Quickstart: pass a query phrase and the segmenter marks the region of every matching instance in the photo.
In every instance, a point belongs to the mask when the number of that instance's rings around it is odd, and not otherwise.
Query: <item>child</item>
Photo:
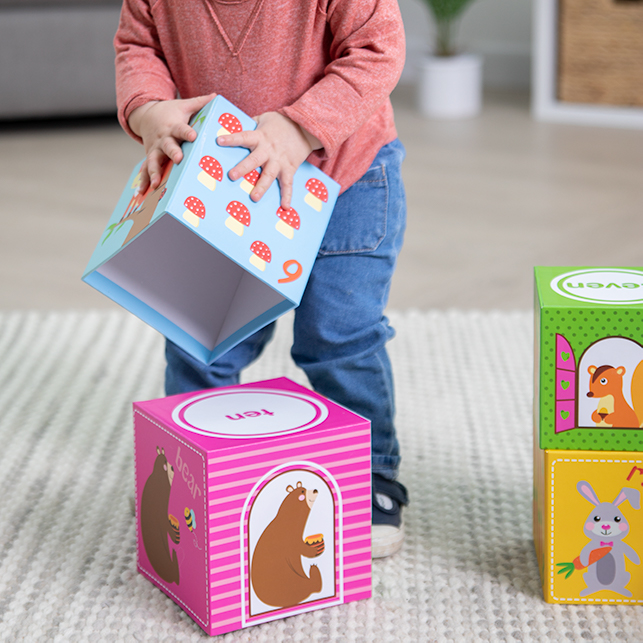
[[[258,121],[256,130],[218,137],[219,145],[246,147],[251,153],[228,173],[233,181],[258,167],[263,171],[250,197],[257,202],[276,178],[280,185],[282,207],[290,207],[293,174],[306,158],[340,183],[342,189],[294,322],[293,360],[305,371],[314,389],[372,421],[373,515],[373,557],[390,555],[402,546],[401,507],[408,502],[405,488],[396,479],[400,459],[394,424],[394,393],[391,369],[385,346],[394,333],[383,314],[405,227],[406,207],[400,168],[405,152],[397,137],[389,95],[403,70],[405,45],[403,27],[396,0],[208,0],[197,2],[165,0],[125,0],[115,40],[118,110],[123,129],[145,145],[141,190],[158,186],[166,159],[179,163],[182,158],[180,143],[196,139],[188,120],[219,92]],[[275,330],[270,324],[227,353],[208,367],[167,341],[166,394],[171,394],[238,383],[240,370],[257,358]]]

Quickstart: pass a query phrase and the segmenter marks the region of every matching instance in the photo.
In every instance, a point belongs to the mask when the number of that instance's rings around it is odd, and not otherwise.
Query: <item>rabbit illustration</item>
[[[584,567],[588,568],[583,577],[587,587],[580,592],[580,596],[587,596],[602,590],[610,590],[629,598],[633,595],[626,587],[632,575],[625,570],[625,557],[635,564],[640,564],[640,558],[631,546],[621,541],[628,535],[630,528],[628,521],[618,507],[626,499],[635,510],[640,509],[640,491],[634,488],[622,488],[613,503],[601,502],[589,483],[581,480],[577,485],[577,491],[595,507],[585,522],[583,529],[585,534],[591,541],[581,550],[580,561]],[[609,551],[594,563],[590,563],[590,552],[610,546]]]

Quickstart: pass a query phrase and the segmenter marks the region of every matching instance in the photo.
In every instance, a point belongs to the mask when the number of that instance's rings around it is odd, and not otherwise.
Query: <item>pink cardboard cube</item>
[[[135,465],[137,513],[137,555],[139,571],[175,601],[211,636],[304,612],[371,597],[371,475],[370,422],[284,377],[257,383],[202,391],[134,404]]]

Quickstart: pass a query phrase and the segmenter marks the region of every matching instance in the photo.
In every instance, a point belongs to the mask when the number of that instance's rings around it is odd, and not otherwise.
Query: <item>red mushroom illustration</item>
[[[260,174],[258,170],[253,170],[245,175],[241,182],[240,186],[243,190],[249,194],[255,186],[259,178]]]
[[[217,182],[221,182],[223,178],[223,170],[219,161],[212,157],[213,156],[207,156],[202,157],[199,163],[201,171],[197,177],[198,181],[202,183],[206,187],[212,191],[215,190]]]
[[[300,217],[294,208],[290,207],[286,209],[282,207],[279,207],[276,213],[279,219],[275,227],[277,231],[278,231],[289,239],[293,239],[295,230],[299,230],[300,226]]]
[[[206,210],[202,201],[196,197],[190,196],[185,200],[184,205],[186,209],[183,214],[183,218],[195,227],[198,227],[201,220],[205,218]]]
[[[251,217],[248,208],[243,204],[237,201],[231,201],[227,206],[226,211],[230,216],[226,219],[225,224],[232,231],[239,236],[242,236],[244,231],[244,226],[247,227],[250,225]]]
[[[303,200],[311,207],[317,211],[320,212],[322,208],[322,202],[326,203],[328,199],[328,192],[326,187],[323,182],[315,178],[311,178],[307,182],[305,186],[308,192]]]
[[[262,271],[264,271],[266,267],[266,263],[270,263],[271,259],[271,249],[263,242],[258,240],[253,242],[250,248],[253,253],[250,258],[250,263]]]
[[[243,128],[238,118],[233,115],[229,113],[223,113],[218,120],[218,122],[221,126],[217,133],[217,136],[233,134],[234,133],[241,132]]]

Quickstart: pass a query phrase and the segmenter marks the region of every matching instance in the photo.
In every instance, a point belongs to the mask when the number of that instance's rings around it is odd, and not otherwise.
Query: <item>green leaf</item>
[[[101,244],[102,245],[107,241],[118,224],[111,224],[107,229],[107,233]]]
[[[464,11],[474,0],[425,0],[425,1],[435,20],[436,24],[436,36],[435,53],[439,56],[450,56],[456,53],[455,42],[454,44],[456,22],[461,16]]]
[[[565,574],[565,579],[570,577],[574,571],[575,567],[573,562],[568,562],[564,563],[557,563],[556,565],[561,568],[557,573],[560,574]]]
[[[424,0],[435,16],[436,21],[452,21],[458,18],[473,0]]]
[[[101,245],[103,245],[107,241],[114,231],[118,232],[124,224],[126,222],[121,222],[115,223],[107,227],[107,233],[104,239],[102,240]]]
[[[197,114],[194,118],[194,119],[191,125],[193,127],[195,127],[205,121],[205,115],[203,114],[203,110],[202,110],[197,113]]]

